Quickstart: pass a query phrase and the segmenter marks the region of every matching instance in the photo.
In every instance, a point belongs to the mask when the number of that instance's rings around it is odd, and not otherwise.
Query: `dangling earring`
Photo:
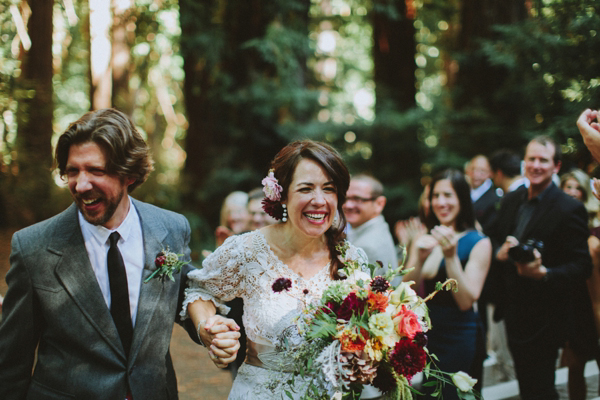
[[[283,213],[282,220],[283,222],[287,222],[287,216],[288,216],[287,212],[287,208],[286,204],[282,203]]]
[[[336,212],[334,216],[333,223],[333,225],[337,226],[339,222],[339,211],[336,210]]]

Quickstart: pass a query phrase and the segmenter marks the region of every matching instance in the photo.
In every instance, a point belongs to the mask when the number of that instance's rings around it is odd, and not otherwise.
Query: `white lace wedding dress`
[[[188,304],[198,299],[212,300],[222,315],[228,313],[229,309],[224,303],[238,297],[243,298],[244,302],[243,321],[248,339],[257,344],[272,347],[276,345],[278,335],[293,322],[293,317],[303,308],[303,304],[318,301],[331,281],[329,274],[329,264],[322,267],[317,274],[309,279],[304,279],[279,260],[260,231],[254,231],[242,235],[231,237],[203,262],[203,268],[191,272],[188,276],[190,282],[186,294],[182,315],[185,319]],[[281,387],[273,388],[275,381],[284,382],[289,378],[289,374],[278,370],[273,370],[244,363],[240,368],[229,395],[230,400],[245,399],[270,399],[289,398],[281,391]],[[274,293],[271,286],[277,278],[290,278],[292,285],[288,292]],[[366,263],[367,258],[362,250],[352,246],[347,255]]]

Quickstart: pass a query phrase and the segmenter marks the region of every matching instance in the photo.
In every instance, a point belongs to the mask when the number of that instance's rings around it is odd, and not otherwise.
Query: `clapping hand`
[[[577,125],[587,148],[589,149],[596,161],[600,161],[600,124],[596,121],[600,114],[599,110],[586,109],[579,117],[577,121]]]
[[[421,264],[426,260],[431,253],[433,249],[438,243],[436,239],[432,235],[424,234],[416,240],[415,244],[417,249],[418,258]]]
[[[234,320],[217,315],[211,317],[205,322],[201,322],[199,331],[202,341],[207,345],[211,359],[216,366],[220,368],[224,368],[236,359],[237,353],[240,346],[239,341],[240,334],[239,327]]]
[[[426,229],[418,217],[412,217],[407,220],[400,220],[395,224],[394,231],[399,242],[401,244],[404,246],[408,246],[413,240],[417,239],[425,233],[426,233]]]
[[[439,225],[434,227],[431,231],[431,235],[437,240],[441,247],[445,257],[451,257],[455,255],[458,242],[458,237],[455,232],[453,228],[443,225]]]

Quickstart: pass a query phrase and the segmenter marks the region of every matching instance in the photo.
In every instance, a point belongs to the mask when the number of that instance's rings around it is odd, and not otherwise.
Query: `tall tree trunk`
[[[112,55],[110,33],[111,19],[111,2],[108,0],[89,0],[90,11],[89,16],[90,40],[91,86],[90,90],[91,108],[93,110],[112,107],[112,72],[110,67]]]
[[[19,99],[17,114],[18,127],[16,144],[18,173],[14,179],[12,192],[15,200],[16,224],[21,225],[30,224],[48,217],[50,213],[50,199],[53,182],[51,177],[52,157],[51,139],[53,130],[52,123],[53,119],[52,58],[52,31],[53,1],[45,0],[28,0],[31,14],[28,23],[28,31],[31,41],[31,47],[24,55],[22,62],[22,73],[19,80],[22,95]]]
[[[405,0],[375,0],[372,16],[374,76],[376,88],[377,109],[383,109],[389,101],[400,111],[409,109],[415,106],[415,97],[416,93],[415,82],[416,65],[414,61],[415,49],[415,42],[414,15],[407,8]]]
[[[396,184],[419,175],[421,160],[418,150],[419,146],[416,131],[411,128],[400,129],[386,122],[395,119],[390,117],[415,107],[416,84],[415,77],[415,45],[414,13],[412,8],[407,7],[407,3],[412,6],[412,0],[374,0],[371,18],[373,29],[373,53],[376,102],[376,117],[371,139],[373,150],[373,172],[381,181]]]
[[[113,19],[112,30],[112,105],[118,109],[131,116],[134,108],[133,95],[129,87],[129,83],[131,71],[131,59],[130,55],[131,47],[135,39],[135,34],[134,30],[135,22],[132,15],[133,0],[122,1],[112,0]]]

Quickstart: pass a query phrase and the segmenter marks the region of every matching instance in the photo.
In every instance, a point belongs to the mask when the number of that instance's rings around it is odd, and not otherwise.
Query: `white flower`
[[[454,384],[458,387],[458,389],[464,392],[469,392],[477,382],[477,378],[476,380],[463,371],[459,371],[459,372],[452,374],[452,380]]]
[[[340,392],[336,392],[331,398],[331,400],[342,400],[342,393]]]
[[[413,304],[418,301],[418,297],[415,291],[410,287],[416,282],[412,281],[406,282],[401,282],[397,287],[392,293],[390,297],[390,304],[397,306],[404,304]]]

